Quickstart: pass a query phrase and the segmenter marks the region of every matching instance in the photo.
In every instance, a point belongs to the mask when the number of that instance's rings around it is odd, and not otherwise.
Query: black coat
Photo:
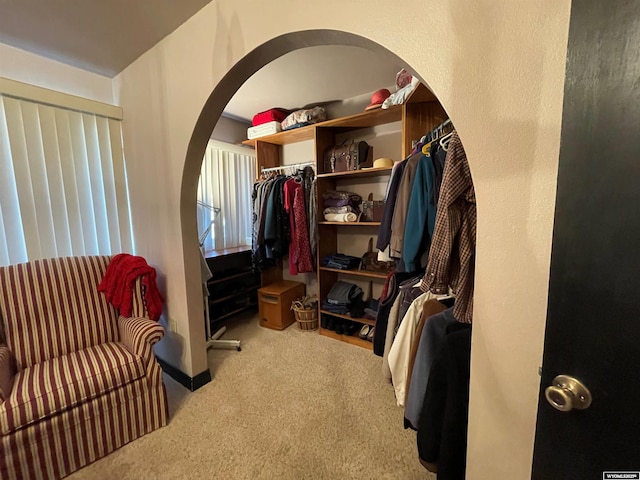
[[[431,369],[417,433],[417,442],[420,459],[426,462],[437,464],[438,480],[465,480],[466,458],[470,370],[471,326],[467,324],[455,323],[448,328],[447,334],[437,354]]]

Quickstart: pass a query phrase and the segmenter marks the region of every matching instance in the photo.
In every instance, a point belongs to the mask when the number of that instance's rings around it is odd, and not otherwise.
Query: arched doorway
[[[192,332],[202,331],[201,335],[194,335],[191,347],[193,352],[206,350],[204,324],[201,320],[203,299],[201,295],[197,236],[197,225],[194,207],[196,200],[197,184],[205,148],[215,125],[231,98],[247,79],[264,66],[276,59],[292,51],[309,47],[327,45],[342,45],[359,47],[374,51],[382,58],[387,58],[401,64],[405,63],[395,54],[372,40],[350,33],[333,30],[308,30],[283,35],[270,40],[248,54],[234,65],[215,88],[207,100],[200,114],[189,143],[182,180],[180,210],[185,268],[187,275],[187,298]],[[422,78],[422,83],[429,85]]]

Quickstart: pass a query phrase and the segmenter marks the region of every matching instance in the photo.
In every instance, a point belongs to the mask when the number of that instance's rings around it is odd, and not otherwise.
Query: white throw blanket
[[[358,218],[358,215],[354,213],[344,213],[342,214],[325,214],[324,216],[326,221],[333,222],[356,222]]]

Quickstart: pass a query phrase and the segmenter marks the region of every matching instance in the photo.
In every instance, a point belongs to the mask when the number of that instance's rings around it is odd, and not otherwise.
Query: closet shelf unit
[[[327,315],[343,319],[373,326],[375,326],[375,320],[373,320],[366,318],[350,317],[352,316],[347,315],[332,313],[332,312],[321,309],[320,312]]]
[[[338,143],[336,137],[340,135],[349,134],[350,138],[357,139],[360,130],[397,122],[401,124],[401,157],[406,158],[411,152],[414,142],[447,118],[446,113],[433,94],[424,85],[419,85],[403,104],[386,109],[372,110],[258,138],[244,141],[243,144],[255,147],[258,173],[264,168],[281,166],[281,146],[310,140],[314,142],[317,179],[318,219],[322,218],[322,196],[326,191],[336,189],[338,181],[342,185],[346,183],[356,185],[364,179],[389,177],[392,168],[374,168],[343,172],[328,172],[324,170],[324,153]],[[322,267],[320,263],[322,258],[337,252],[338,236],[367,227],[379,228],[381,222],[332,222],[318,221],[318,228],[317,276],[318,286],[318,296],[321,300],[326,297],[333,284],[343,275],[350,276],[360,276],[367,280],[378,282],[384,282],[387,276],[376,272],[344,271]],[[352,336],[341,335],[320,327],[319,334],[372,350],[372,343],[359,338],[357,332]],[[262,285],[282,279],[282,267],[277,266],[262,273]],[[369,320],[333,315],[335,317],[371,324],[376,323]],[[319,308],[320,316],[330,314]]]
[[[332,272],[340,274],[358,276],[362,277],[375,278],[379,279],[386,280],[388,273],[381,273],[363,270],[344,270],[327,267],[319,267],[318,271],[323,271]]]
[[[324,225],[347,226],[357,226],[361,227],[365,226],[379,226],[382,224],[379,222],[348,222],[322,221],[318,221],[320,222],[316,222],[320,225]]]

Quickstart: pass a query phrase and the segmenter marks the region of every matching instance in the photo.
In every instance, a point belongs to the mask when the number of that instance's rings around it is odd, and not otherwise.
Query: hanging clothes
[[[405,390],[405,406],[409,395],[411,384],[411,379],[414,367],[418,349],[424,326],[430,317],[445,310],[447,307],[437,299],[430,299],[424,303],[418,324],[417,325],[411,341],[411,347],[409,352],[408,361],[407,378]],[[410,428],[406,421],[405,418],[405,428]]]
[[[399,287],[399,292],[392,306],[387,323],[387,327],[384,348],[382,369],[384,378],[391,381],[392,377],[389,362],[389,353],[392,347],[396,333],[411,302],[405,304],[405,298],[408,293],[414,298],[419,295],[420,289],[415,287],[416,282],[420,280],[419,276],[413,276],[402,282]]]
[[[456,295],[454,314],[457,320],[464,323],[472,323],[473,302],[476,230],[477,219],[475,194],[466,154],[456,131],[454,131],[448,146],[438,204],[434,234],[432,240],[428,263],[421,286],[422,290],[440,294],[448,293],[450,286]]]
[[[317,178],[313,178],[310,188],[310,193],[308,209],[309,236],[309,240],[312,258],[315,266],[315,259],[317,259],[317,248],[318,236],[317,215],[318,208],[317,195]]]
[[[418,271],[426,266],[426,258],[422,259],[423,253],[427,257],[435,224],[437,204],[433,202],[434,197],[435,169],[434,163],[430,153],[424,155],[419,159],[408,205],[402,250],[402,257],[406,271]]]
[[[390,313],[393,305],[400,291],[400,283],[415,276],[411,273],[397,272],[393,272],[388,278],[383,289],[383,294],[381,297],[374,333],[373,346],[374,354],[383,357],[385,349],[387,329]]]
[[[442,343],[447,331],[447,328],[457,322],[453,314],[453,309],[449,308],[441,313],[432,316],[426,321],[420,338],[410,382],[409,392],[405,404],[405,426],[409,426],[410,428],[417,429],[427,388],[430,373],[438,348]]]
[[[313,272],[315,261],[311,243],[311,238],[317,250],[317,230],[315,209],[309,204],[317,202],[315,190],[315,176],[312,168],[308,167],[292,176],[279,175],[256,182],[252,191],[253,209],[252,246],[254,267],[260,271],[275,266],[282,257],[289,255],[289,266],[291,274]],[[313,211],[312,219],[307,215]]]
[[[447,333],[437,353],[432,367],[418,428],[417,439],[418,453],[422,464],[431,471],[437,470],[437,480],[464,480],[466,468],[469,392],[471,339],[471,325],[456,322],[447,329]]]
[[[385,205],[377,240],[376,247],[381,251],[386,250],[390,243],[391,235],[391,228],[396,201],[399,187],[407,161],[405,160],[395,164],[392,170],[388,184],[385,199]]]
[[[429,292],[420,295],[412,302],[406,312],[403,316],[394,340],[389,352],[388,360],[397,402],[397,406],[404,406],[406,393],[411,347],[424,305],[429,300],[435,299],[435,296]]]
[[[314,264],[311,253],[311,249],[309,241],[309,235],[305,204],[305,189],[300,185],[295,191],[294,195],[293,208],[294,228],[291,232],[292,239],[296,239],[291,243],[295,245],[292,258],[290,252],[289,267],[292,272],[291,264],[295,264],[295,269],[299,273],[308,273],[314,271]]]
[[[402,258],[401,253],[403,246],[405,227],[407,223],[407,214],[408,206],[419,161],[423,156],[422,151],[408,158],[398,189],[398,192],[396,200],[391,227],[391,235],[390,242],[391,254],[393,257]]]

